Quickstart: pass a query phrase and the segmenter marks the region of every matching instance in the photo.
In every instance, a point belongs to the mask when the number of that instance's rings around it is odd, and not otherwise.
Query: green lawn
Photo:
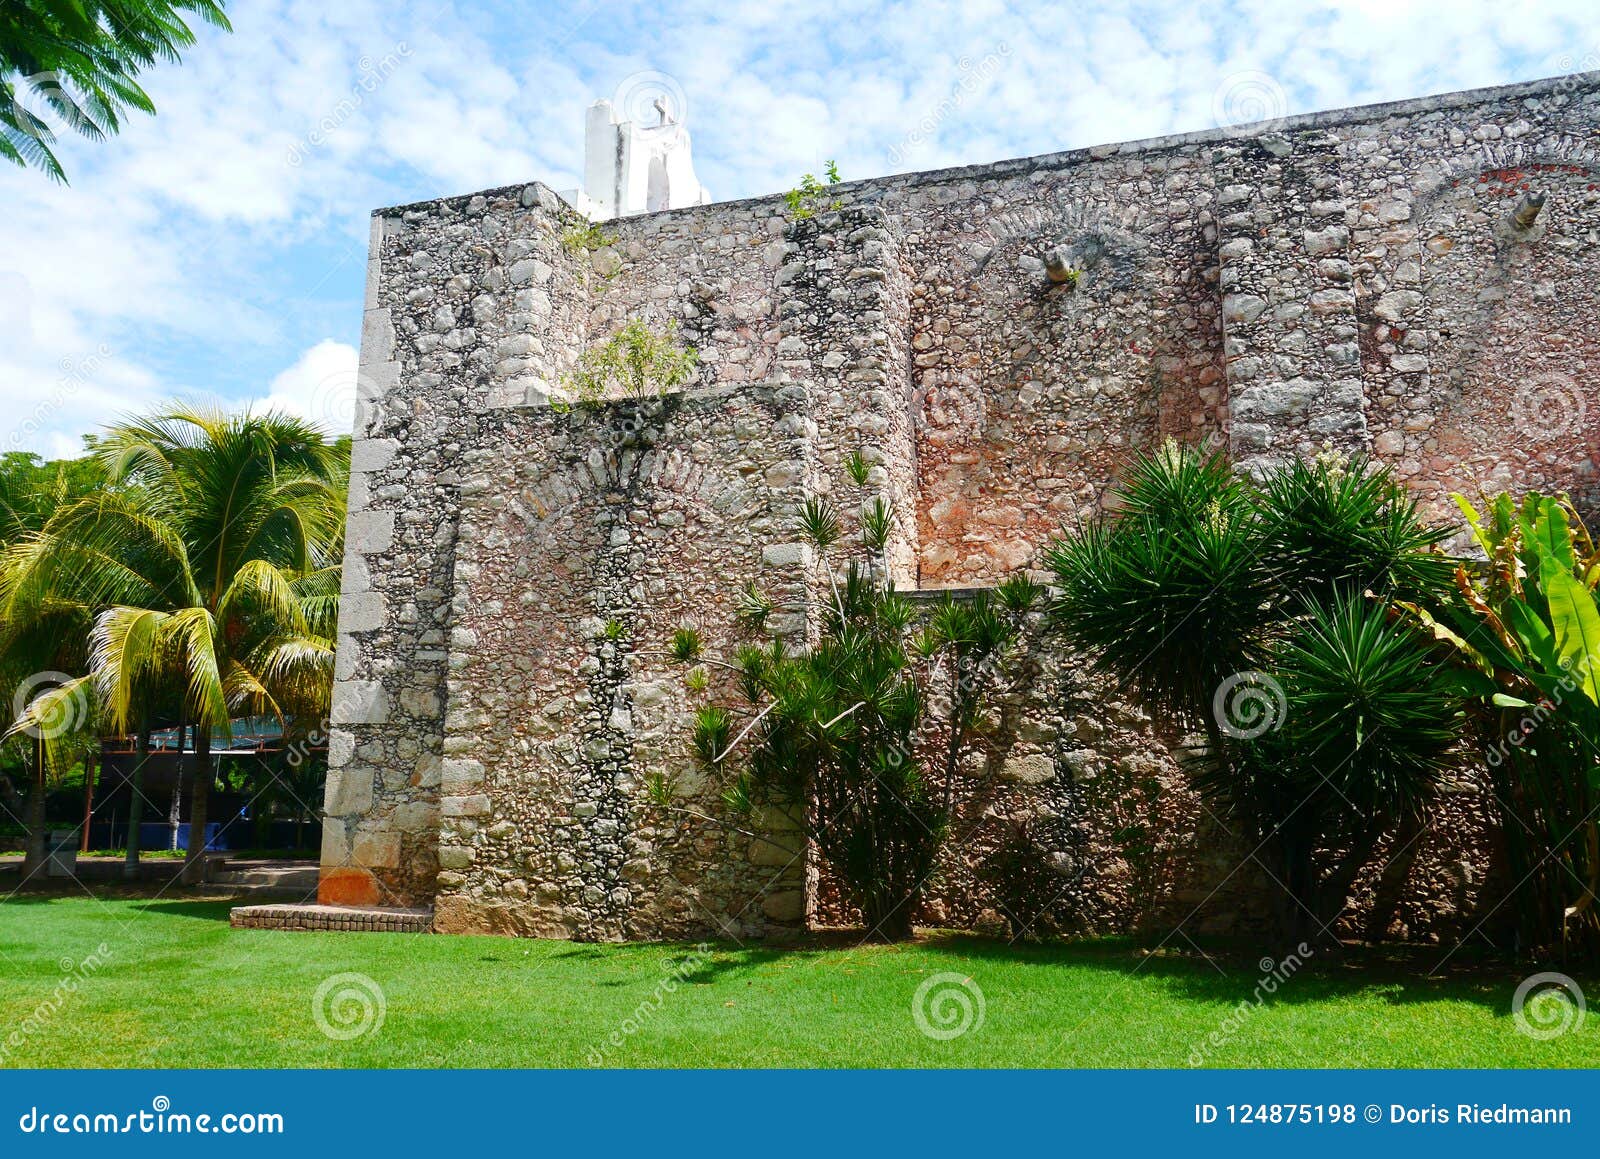
[[[1226,977],[1199,957],[1148,956],[1126,943],[1021,948],[967,936],[941,936],[903,947],[777,949],[720,944],[702,961],[681,965],[693,946],[620,946],[455,937],[231,931],[227,902],[211,899],[20,895],[0,906],[0,1066],[585,1066],[602,1050],[607,1066],[1182,1066],[1213,1031],[1225,1034],[1205,1062],[1217,1066],[1600,1066],[1600,1011],[1579,1029],[1547,1042],[1519,1033],[1509,1012],[1517,971],[1419,978],[1439,953],[1404,969],[1379,963],[1313,963],[1227,1033],[1223,1021],[1251,996],[1260,974],[1254,957],[1223,962]],[[326,978],[345,971],[367,975],[383,991],[384,1020],[376,1032],[341,1041],[324,1035],[313,1016],[313,997]],[[911,1012],[918,986],[934,974],[968,977],[984,999],[983,1023],[956,1038],[938,1041],[920,1032]],[[110,959],[71,994],[62,989],[63,965],[81,960],[105,942]]]

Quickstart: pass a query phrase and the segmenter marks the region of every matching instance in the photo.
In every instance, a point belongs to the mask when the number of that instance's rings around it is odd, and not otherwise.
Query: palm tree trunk
[[[33,744],[34,756],[34,774],[30,788],[27,813],[27,843],[22,875],[23,882],[29,881],[34,874],[42,872],[46,856],[46,771],[43,739],[36,737]]]
[[[148,716],[141,719],[137,736],[134,766],[130,778],[130,807],[127,846],[122,874],[124,879],[133,880],[139,876],[141,845],[139,832],[143,809],[143,776],[149,754],[150,732]]]
[[[206,842],[205,835],[207,819],[209,793],[214,775],[210,750],[211,738],[209,727],[196,724],[194,731],[195,756],[194,763],[194,780],[191,799],[188,846],[181,879],[184,884],[198,884],[204,880],[206,856],[205,850]]]

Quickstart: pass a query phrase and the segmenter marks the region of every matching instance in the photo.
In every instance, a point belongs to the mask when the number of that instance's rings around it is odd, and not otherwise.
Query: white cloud
[[[778,192],[834,157],[848,178],[988,161],[1212,126],[1215,94],[1231,75],[1259,69],[1278,83],[1286,114],[1486,85],[1600,66],[1589,0],[1550,0],[1535,7],[1492,0],[1409,0],[1037,3],[1033,0],[777,0],[762,4],[573,0],[510,9],[445,0],[243,0],[231,6],[232,35],[204,28],[180,67],[159,67],[143,79],[160,113],[130,116],[119,138],[62,143],[73,187],[58,188],[33,171],[0,169],[0,414],[13,443],[56,452],[115,415],[178,394],[217,393],[236,403],[267,397],[346,430],[351,399],[326,385],[343,374],[353,390],[363,252],[371,208],[539,178],[559,188],[577,184],[584,107],[639,72],[665,71],[683,88],[701,179],[723,199]],[[981,61],[1006,45],[1001,65],[952,101],[964,60]]]
[[[353,428],[357,396],[358,350],[351,345],[325,338],[308,349],[290,366],[273,378],[258,409],[277,408],[314,422],[331,436],[350,434]]]

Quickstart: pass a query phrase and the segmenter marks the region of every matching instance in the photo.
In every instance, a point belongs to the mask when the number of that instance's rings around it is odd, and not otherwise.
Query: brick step
[[[266,904],[236,907],[230,913],[230,925],[234,928],[297,931],[325,931],[411,933],[431,933],[433,910],[424,908],[412,909],[388,907],[345,907],[310,904]]]

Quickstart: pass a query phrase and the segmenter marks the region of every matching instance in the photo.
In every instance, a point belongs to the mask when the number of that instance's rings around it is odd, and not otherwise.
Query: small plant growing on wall
[[[676,661],[731,673],[732,696],[703,704],[695,713],[690,738],[694,757],[721,787],[728,825],[769,805],[792,811],[849,897],[861,910],[871,937],[894,941],[910,936],[919,899],[949,830],[957,778],[985,731],[991,694],[1005,679],[1006,667],[1039,589],[1020,575],[966,602],[947,599],[925,616],[888,581],[885,554],[894,519],[886,500],[865,497],[869,467],[858,454],[849,461],[850,476],[863,493],[860,532],[848,537],[838,509],[827,497],[808,498],[800,513],[801,530],[826,581],[817,641],[793,650],[778,640],[757,643],[775,604],[756,588],[747,588],[740,599],[739,618],[752,639],[725,659],[708,658],[698,630],[681,628],[669,649]],[[658,777],[651,790],[657,804],[671,809],[676,789]]]
[[[575,254],[582,253],[591,254],[598,250],[615,243],[618,239],[618,235],[605,231],[601,224],[584,219],[570,224],[563,229],[560,240],[564,248]]]
[[[672,321],[659,333],[640,321],[634,319],[607,339],[585,350],[573,370],[562,377],[562,384],[570,398],[556,404],[559,410],[571,405],[571,400],[583,405],[593,405],[610,398],[648,399],[658,398],[692,379],[698,364],[697,350],[679,342],[677,325]]]
[[[828,188],[842,181],[835,161],[829,160],[825,167],[826,184],[819,182],[813,174],[807,173],[802,176],[799,186],[786,192],[785,197],[786,207],[791,220],[806,220],[814,217]],[[842,203],[834,198],[824,208],[838,209]]]

